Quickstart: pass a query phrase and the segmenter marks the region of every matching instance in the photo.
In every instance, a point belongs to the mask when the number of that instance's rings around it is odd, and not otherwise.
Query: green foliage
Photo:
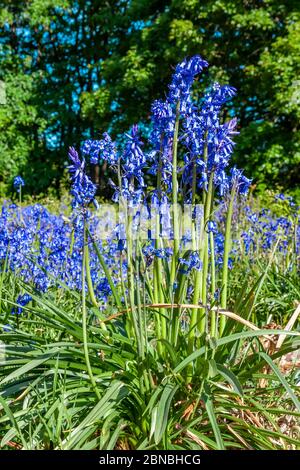
[[[38,110],[36,106],[32,101],[33,88],[34,84],[34,76],[30,76],[24,73],[15,74],[11,73],[6,75],[5,80],[5,104],[0,106],[0,178],[6,184],[11,183],[11,177],[15,176],[27,163],[30,159],[32,154],[37,150],[38,143],[36,140],[36,128],[45,129],[45,121],[38,116]]]
[[[1,361],[0,384],[0,436],[2,448],[8,448],[13,444],[26,449],[140,449],[246,449],[267,450],[297,448],[299,442],[296,424],[293,431],[284,434],[280,427],[280,416],[296,422],[300,416],[293,375],[285,378],[275,364],[277,358],[299,347],[299,333],[289,333],[282,348],[273,359],[266,353],[257,338],[272,334],[271,330],[248,331],[246,327],[241,333],[235,333],[235,323],[228,334],[217,341],[207,337],[203,346],[188,356],[182,340],[175,354],[170,348],[165,348],[162,357],[154,346],[156,339],[149,309],[146,314],[149,339],[145,345],[147,353],[143,361],[138,358],[133,339],[120,333],[120,320],[107,322],[107,331],[100,327],[98,315],[88,300],[86,305],[89,313],[88,341],[90,362],[100,395],[98,400],[89,381],[83,350],[83,333],[81,323],[80,295],[67,289],[54,289],[41,297],[33,293],[33,303],[27,307],[20,318],[9,315],[18,289],[23,288],[13,276],[2,274],[1,307],[0,323],[10,317],[11,331],[1,333],[0,338],[6,345]],[[270,367],[268,387],[259,389],[258,380],[266,377],[261,371],[266,364]],[[185,376],[188,365],[198,363],[198,368],[193,376],[192,383],[187,386]],[[145,376],[149,382],[148,387],[143,385]],[[260,419],[253,420],[253,414]]]
[[[0,174],[3,190],[16,173],[26,173],[32,190],[39,192],[51,183],[57,187],[68,145],[77,144],[85,137],[97,137],[108,128],[116,136],[135,122],[148,120],[150,103],[155,99],[162,96],[172,68],[180,59],[193,54],[200,54],[210,62],[210,77],[238,88],[238,95],[232,105],[235,113],[240,119],[240,134],[235,156],[236,161],[263,191],[266,182],[295,191],[299,181],[300,152],[299,119],[299,65],[300,23],[298,2],[294,0],[250,1],[181,0],[117,2],[72,0],[35,0],[28,2],[2,2],[0,15],[1,63],[0,79],[7,84],[8,105],[0,105]],[[34,166],[38,177],[31,180],[30,166]],[[203,88],[207,81],[205,75],[197,88]]]
[[[299,322],[289,330],[284,329],[293,315],[300,296],[299,280],[295,269],[297,256],[290,244],[286,253],[263,251],[252,264],[245,253],[237,257],[228,280],[228,309],[236,314],[235,318],[228,318],[222,335],[212,333],[213,320],[219,326],[224,309],[216,311],[213,319],[214,304],[205,306],[205,329],[197,331],[194,348],[190,349],[189,337],[192,311],[186,288],[180,286],[188,281],[186,273],[178,278],[181,308],[173,307],[173,294],[168,292],[170,272],[165,263],[160,264],[162,284],[157,287],[162,293],[163,305],[147,303],[155,294],[155,278],[150,277],[137,253],[135,259],[128,257],[134,279],[133,308],[124,308],[125,287],[114,283],[109,268],[96,243],[92,240],[98,260],[113,292],[104,308],[99,309],[92,296],[93,285],[88,283],[88,291],[82,295],[59,281],[45,293],[38,293],[34,287],[23,283],[15,272],[3,269],[0,273],[0,447],[5,449],[16,448],[31,450],[109,450],[113,449],[166,450],[276,450],[299,449],[299,430],[300,406],[298,394],[299,372],[296,368],[285,374],[279,364],[285,356],[298,350],[300,345]],[[272,202],[274,213],[288,217],[294,209],[285,201],[274,202],[274,194],[267,192],[264,200]],[[25,292],[32,296],[32,301],[24,307],[21,315],[11,313],[18,295]],[[84,244],[84,260],[83,283],[89,272],[89,246]],[[172,341],[173,318],[178,324],[176,342]],[[283,334],[284,340],[280,347],[266,346],[275,342]],[[233,229],[235,237],[243,221],[241,217]],[[268,326],[271,321],[281,325],[276,331]],[[163,318],[167,321],[168,329],[161,329]],[[252,200],[252,207],[259,206],[260,201]],[[167,312],[165,301],[172,307]],[[132,326],[132,318],[136,323],[136,331]]]

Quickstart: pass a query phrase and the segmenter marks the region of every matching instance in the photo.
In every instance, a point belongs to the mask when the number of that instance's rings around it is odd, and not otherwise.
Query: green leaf
[[[37,367],[46,362],[52,357],[56,354],[60,352],[58,348],[50,353],[42,354],[40,358],[38,359],[30,360],[32,361],[26,363],[25,365],[14,371],[3,379],[0,383],[0,385],[4,385],[4,384],[13,380],[23,375]]]
[[[243,390],[241,385],[237,377],[228,369],[224,366],[220,364],[217,364],[216,367],[218,371],[232,386],[235,391],[241,396],[243,396]]]
[[[118,403],[127,395],[128,391],[124,384],[118,381],[114,381],[109,387],[104,395],[97,404],[79,424],[62,443],[62,449],[65,450],[75,449],[81,440],[85,440],[93,433],[95,428],[103,418],[107,416],[114,410],[117,403]]]
[[[284,377],[278,368],[274,363],[270,357],[265,353],[261,352],[259,355],[264,358],[264,359],[271,368],[283,386],[286,390],[297,409],[299,412],[300,410],[300,403],[293,391]]]
[[[272,335],[274,334],[271,330],[265,329],[261,329],[263,330],[249,331],[234,334],[230,336],[224,337],[217,341],[217,346],[220,346],[234,342],[240,339],[245,339],[257,337],[262,336]],[[180,372],[190,363],[205,353],[207,347],[202,347],[196,351],[191,354],[180,363],[174,370],[175,374]],[[300,336],[300,333],[294,332],[288,332],[285,330],[275,330],[277,335],[283,334],[293,336]]]
[[[171,384],[167,384],[163,391],[160,399],[157,406],[157,416],[155,413],[155,423],[154,440],[157,445],[160,442],[166,429],[168,421],[169,412],[172,400],[178,388],[179,387]]]
[[[24,450],[28,449],[27,443],[19,427],[18,423],[8,405],[4,399],[3,399],[0,394],[0,403],[2,406],[5,412],[9,418],[11,422],[13,427],[12,431],[15,430],[22,442]],[[12,434],[6,435],[3,439],[1,443],[1,446],[5,445],[6,441],[7,443],[7,438]]]
[[[204,393],[203,398],[208,415],[211,424],[215,437],[218,449],[221,450],[225,450],[225,446],[223,441],[221,432],[217,422],[217,420],[212,402],[208,395]]]

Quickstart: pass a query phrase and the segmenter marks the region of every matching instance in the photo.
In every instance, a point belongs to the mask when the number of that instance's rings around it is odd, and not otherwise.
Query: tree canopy
[[[156,98],[163,97],[174,66],[184,57],[199,53],[211,65],[197,85],[195,93],[201,94],[209,78],[237,87],[238,93],[228,112],[239,117],[239,133],[234,160],[263,188],[265,184],[295,189],[299,183],[300,151],[299,119],[300,115],[300,12],[297,0],[86,0],[0,0],[0,85],[0,182],[3,192],[14,176],[20,172],[27,181],[27,187],[36,192],[42,191],[50,185],[58,186],[66,160],[66,153],[68,145],[78,145],[87,137],[98,137],[108,128],[114,138],[134,123],[147,122],[151,102]]]

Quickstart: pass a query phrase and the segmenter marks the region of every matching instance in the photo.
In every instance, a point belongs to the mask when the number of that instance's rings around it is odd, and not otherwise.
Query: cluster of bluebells
[[[83,218],[76,215],[70,219],[63,215],[51,214],[46,208],[39,204],[20,208],[17,205],[5,202],[2,207],[0,215],[0,261],[1,269],[5,268],[13,273],[37,292],[43,294],[54,285],[60,287],[66,286],[71,289],[80,291],[82,287]],[[105,304],[110,293],[106,278],[98,263],[92,242],[89,247],[91,255],[91,274],[100,304]],[[118,273],[119,267],[117,241],[111,241],[108,246],[103,246],[99,240],[98,245],[116,283],[120,282]],[[16,301],[17,307],[13,308],[12,313],[21,315],[23,308],[32,300],[28,294],[21,294]],[[88,212],[87,219],[90,231],[96,236],[99,221]]]
[[[178,137],[184,164],[178,168],[182,178],[180,185],[183,189],[185,202],[190,202],[193,174],[197,176],[196,189],[207,189],[208,179],[213,175],[214,184],[221,196],[230,191],[234,184],[237,192],[246,193],[251,182],[238,170],[227,171],[234,145],[233,137],[238,133],[236,130],[237,122],[235,118],[222,123],[220,118],[223,107],[236,93],[235,89],[227,85],[222,86],[216,83],[208,90],[199,106],[193,101],[192,86],[194,81],[209,64],[198,55],[180,62],[174,70],[166,100],[156,100],[151,107],[151,131],[146,147],[147,151],[143,151],[143,143],[140,138],[138,126],[134,125],[129,133],[125,134],[123,148],[119,149],[106,132],[102,140],[84,140],[81,150],[83,163],[77,161],[78,154],[74,155],[74,149],[70,149],[70,158],[78,169],[75,173],[81,176],[81,167],[87,158],[92,165],[104,160],[117,173],[116,178],[111,184],[114,190],[113,201],[117,202],[121,199],[133,206],[140,204],[145,198],[144,174],[148,173],[159,177],[160,183],[155,196],[161,205],[165,205],[165,198],[172,191],[172,163],[174,147],[174,134],[177,122],[179,130]],[[81,180],[75,176],[72,191],[77,204],[83,204],[93,199],[95,189],[90,181],[80,186]],[[81,188],[82,201],[78,196]]]
[[[233,226],[234,239],[231,253],[230,266],[231,267],[234,259],[242,254],[246,255],[248,260],[255,262],[258,255],[262,256],[268,256],[274,249],[277,245],[277,256],[281,255],[281,259],[283,264],[289,259],[288,253],[293,252],[299,260],[300,248],[300,207],[295,202],[292,197],[279,194],[274,197],[274,204],[281,204],[281,208],[274,205],[274,210],[262,208],[254,210],[251,206],[243,201],[236,200],[234,205]],[[218,263],[222,263],[222,255],[224,238],[222,232],[217,229],[214,232],[215,245],[217,252],[217,259]],[[219,227],[224,227],[226,215],[226,206],[221,204],[215,214]],[[281,215],[276,215],[277,211]]]
[[[217,267],[222,265],[224,248],[224,219],[229,195],[246,194],[251,183],[237,167],[230,169],[231,157],[234,147],[234,138],[237,133],[237,119],[221,120],[225,105],[234,97],[236,90],[232,87],[215,83],[207,90],[199,106],[193,101],[192,86],[195,79],[209,65],[199,55],[177,64],[165,100],[156,100],[151,107],[151,126],[148,141],[143,143],[138,126],[134,125],[124,137],[122,145],[117,145],[106,132],[101,139],[84,141],[79,152],[71,146],[69,151],[72,204],[73,211],[70,218],[52,214],[39,204],[22,208],[10,203],[3,203],[0,219],[0,265],[12,271],[39,292],[45,292],[54,285],[65,286],[80,291],[82,282],[83,224],[87,223],[92,234],[96,236],[98,220],[88,209],[92,202],[97,208],[96,197],[97,188],[88,173],[90,165],[106,162],[114,176],[110,183],[114,191],[112,198],[114,202],[126,203],[127,207],[135,209],[142,203],[147,207],[150,203],[155,210],[160,223],[160,236],[172,235],[170,200],[172,188],[173,156],[175,148],[175,132],[178,133],[178,163],[179,199],[185,204],[194,199],[196,189],[197,196],[207,190],[209,181],[213,183],[215,193],[219,198],[220,211],[216,211],[205,227],[214,243],[214,253]],[[242,210],[243,225],[235,219],[237,237],[233,245],[229,262],[231,268],[242,247],[247,254],[270,249],[278,242],[280,250],[284,255],[293,242],[299,254],[299,212],[291,199],[280,194],[275,200],[288,205],[292,209],[291,216],[277,217],[267,211],[254,212],[248,207]],[[120,280],[120,263],[124,277],[127,267],[122,255],[126,248],[124,224],[120,223],[114,228],[110,242],[96,241],[116,285]],[[89,243],[91,276],[95,291],[100,303],[105,304],[111,294],[111,288],[97,261],[93,244]],[[186,275],[203,268],[198,251],[192,251],[181,255],[177,269]],[[157,248],[151,232],[149,243],[142,249],[148,268],[155,257],[168,260],[172,255],[172,248]],[[32,299],[25,293],[18,297],[13,313],[19,314]],[[157,178],[156,189],[146,192],[145,175]],[[13,182],[18,191],[25,183],[19,175]],[[191,242],[190,233],[182,240],[181,249],[185,250],[185,242]],[[133,217],[133,226],[138,226],[137,218]]]
[[[272,213],[270,209],[262,209],[254,212],[251,207],[247,206],[243,209],[244,213],[243,221],[245,225],[241,231],[241,239],[242,249],[249,255],[255,255],[260,251],[262,255],[274,249],[275,244],[278,244],[278,250],[285,258],[292,245],[294,253],[299,256],[300,250],[300,220],[298,210],[286,216],[277,216]],[[296,207],[293,199],[288,200],[292,203],[292,207]]]
[[[192,108],[184,121],[185,133],[183,137],[183,141],[186,151],[184,158],[185,165],[183,175],[185,183],[191,185],[194,173],[197,175],[197,187],[207,189],[209,179],[212,177],[215,187],[221,196],[225,195],[232,187],[233,180],[239,177],[238,191],[246,194],[251,182],[237,170],[228,175],[226,171],[229,165],[234,146],[233,137],[238,133],[236,129],[237,123],[236,117],[221,124],[220,116],[223,105],[235,95],[236,91],[233,87],[226,86],[221,86],[216,82],[204,97],[201,109]]]
[[[188,109],[194,107],[191,99],[191,88],[196,77],[201,73],[204,68],[208,66],[208,63],[204,60],[199,56],[194,56],[188,60],[184,60],[176,66],[171,82],[169,86],[168,102],[176,106],[179,104],[180,111],[185,113]]]
[[[111,184],[114,189],[114,194],[112,200],[115,202],[122,200],[130,207],[135,207],[142,203],[144,196],[145,183],[144,182],[144,170],[146,163],[146,156],[143,151],[143,143],[140,138],[138,126],[134,125],[131,129],[130,133],[125,133],[125,146],[120,157],[120,162],[121,184],[117,185],[111,181]]]
[[[149,266],[152,262],[155,256],[156,257],[162,259],[170,258],[173,254],[173,250],[169,247],[163,248],[155,248],[155,244],[152,242],[145,245],[142,250],[146,260],[146,265]]]
[[[99,140],[87,140],[83,142],[81,150],[84,158],[89,158],[92,164],[98,164],[102,161],[107,161],[111,165],[117,165],[118,156],[117,152],[116,145],[112,140],[108,133],[103,133],[103,139]]]

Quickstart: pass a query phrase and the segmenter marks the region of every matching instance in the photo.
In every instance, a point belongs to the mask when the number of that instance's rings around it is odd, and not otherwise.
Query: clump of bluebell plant
[[[143,142],[138,125],[134,124],[121,140],[123,145],[115,143],[107,132],[98,140],[85,140],[79,151],[71,147],[69,153],[73,215],[70,223],[61,216],[55,216],[39,205],[21,208],[22,224],[16,215],[20,209],[14,205],[4,204],[1,216],[0,257],[3,263],[9,254],[9,268],[37,291],[43,293],[54,285],[62,283],[72,289],[83,290],[83,269],[82,256],[86,246],[89,252],[86,263],[88,290],[96,306],[105,306],[119,289],[123,300],[129,296],[133,312],[135,302],[133,262],[141,254],[144,258],[139,269],[147,272],[153,286],[152,300],[157,303],[179,301],[185,291],[193,303],[206,306],[221,292],[221,306],[226,307],[226,295],[229,271],[232,267],[242,245],[247,253],[254,253],[258,246],[270,251],[280,236],[279,247],[282,253],[293,243],[299,252],[299,218],[275,218],[270,213],[256,214],[246,208],[246,225],[241,227],[238,241],[232,237],[232,221],[235,221],[238,196],[246,196],[251,182],[242,171],[230,165],[238,123],[236,118],[223,119],[227,105],[237,92],[232,86],[215,83],[208,88],[199,102],[193,100],[192,86],[194,81],[209,64],[199,56],[182,61],[176,66],[165,100],[156,100],[152,105],[149,138]],[[89,166],[106,161],[112,172],[113,202],[127,206],[133,230],[140,231],[140,214],[155,215],[157,225],[148,229],[148,239],[128,244],[128,232],[122,221],[114,227],[108,240],[97,239],[99,225],[98,215],[91,210],[91,204],[97,207],[96,194],[97,188],[89,174]],[[200,232],[196,230],[196,210],[192,210],[192,226],[187,233],[180,233],[180,215],[170,207],[175,204],[203,204],[203,219]],[[204,325],[196,319],[198,313],[196,309],[190,326],[203,332]],[[14,181],[14,187],[19,191],[25,183],[19,175]],[[162,335],[167,335],[168,328],[161,321]],[[172,336],[178,333],[174,324],[170,330]],[[146,181],[151,178],[152,188],[147,188]],[[85,224],[89,233],[88,237],[83,233]],[[285,201],[284,196],[278,195],[277,201]],[[183,289],[182,278],[186,279],[187,287]],[[22,306],[25,298],[20,298],[17,303]],[[191,342],[196,339],[191,332]]]
[[[252,424],[245,436],[242,420],[233,421],[246,405],[247,395],[240,399],[243,384],[252,397],[264,358],[269,367],[273,360],[263,352],[263,342],[251,343],[265,333],[249,322],[256,297],[266,273],[258,278],[258,291],[243,289],[233,298],[235,280],[240,281],[242,271],[235,269],[246,261],[247,271],[259,260],[269,268],[276,252],[276,269],[285,274],[296,274],[300,251],[300,209],[289,196],[277,195],[270,210],[254,206],[247,194],[251,180],[230,163],[238,128],[238,120],[226,114],[226,108],[237,92],[232,86],[213,83],[196,103],[193,96],[193,83],[209,65],[198,55],[177,64],[164,100],[156,100],[152,106],[147,140],[142,137],[143,126],[134,124],[117,143],[106,132],[96,140],[85,140],[79,149],[69,148],[69,168],[73,212],[68,217],[51,213],[40,204],[25,206],[4,201],[0,215],[0,291],[1,337],[9,346],[1,356],[1,402],[4,445],[45,448],[50,438],[54,448],[87,448],[128,445],[132,448],[190,448],[198,444],[201,448],[256,447],[259,435],[268,449],[273,441],[285,446],[272,416],[282,410],[268,409],[264,417],[271,430],[269,435],[256,432]],[[104,163],[108,166],[113,192],[111,205],[97,205],[97,187],[90,175],[91,166]],[[299,408],[299,403],[289,384],[273,363],[274,378],[282,382],[290,413],[292,402]],[[296,338],[277,350],[275,357],[294,348]],[[99,415],[93,424],[90,418],[103,402],[107,411]],[[17,176],[14,184],[21,202],[23,179]],[[11,292],[4,292],[5,283],[13,284],[17,287]],[[14,430],[10,425],[9,409],[14,413]],[[297,441],[290,435],[286,447]],[[108,431],[98,435],[99,426]],[[61,426],[54,426],[58,414]],[[37,425],[32,431],[32,416]],[[110,210],[119,206],[119,214]],[[235,423],[241,437],[233,430]],[[285,330],[283,338],[292,333]],[[266,330],[270,335],[279,331]]]

